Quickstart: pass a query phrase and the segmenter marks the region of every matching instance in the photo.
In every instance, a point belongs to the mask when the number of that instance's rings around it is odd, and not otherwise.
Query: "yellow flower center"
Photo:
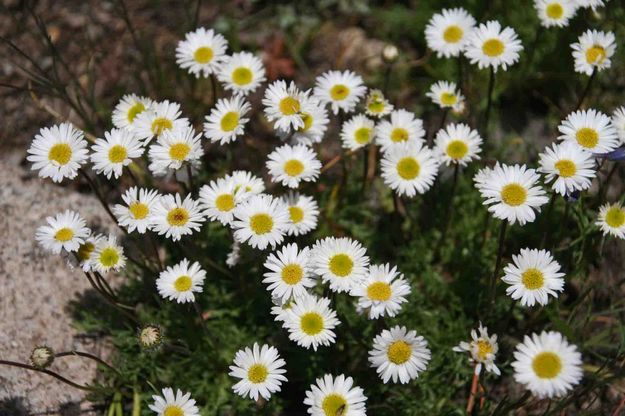
[[[371,129],[366,127],[361,127],[355,131],[354,136],[355,141],[359,144],[364,145],[370,142],[371,136]]]
[[[440,100],[443,105],[448,106],[452,106],[457,103],[457,98],[456,94],[449,92],[445,92],[440,95]]]
[[[247,376],[250,382],[256,384],[265,382],[267,378],[269,373],[267,367],[262,364],[254,364],[249,367]]]
[[[301,281],[303,277],[303,270],[301,266],[297,264],[290,264],[285,266],[282,270],[281,275],[283,281],[289,285],[294,285]]]
[[[300,112],[300,102],[296,99],[292,97],[288,96],[280,100],[279,106],[280,112],[285,115],[294,115]]]
[[[605,48],[599,45],[594,45],[587,49],[585,54],[586,56],[587,63],[592,65],[595,64],[601,64],[605,60],[607,56]]]
[[[85,261],[89,260],[89,259],[95,248],[94,244],[90,242],[85,242],[84,244],[80,245],[79,250],[78,248],[77,254],[80,260]]]
[[[128,109],[127,116],[128,121],[131,123],[133,122],[137,115],[145,111],[145,105],[141,102],[136,102],[135,104]]]
[[[185,416],[184,412],[179,406],[173,405],[168,405],[163,413],[163,416]]]
[[[113,163],[121,163],[126,159],[127,155],[127,151],[125,147],[120,145],[115,145],[109,149],[108,156],[110,162]]]
[[[488,355],[489,354],[493,352],[493,348],[490,342],[481,339],[477,341],[477,355],[480,360],[486,360],[486,359]]]
[[[170,147],[169,152],[171,159],[179,161],[184,161],[188,155],[191,149],[190,146],[185,143],[175,143]]]
[[[251,216],[250,221],[250,226],[252,230],[255,234],[262,235],[270,232],[273,228],[274,223],[272,217],[267,214],[262,213]]]
[[[300,321],[300,326],[302,331],[309,336],[313,336],[319,334],[324,328],[324,322],[323,318],[319,313],[315,312],[309,312],[301,316]]]
[[[577,169],[575,164],[573,161],[566,159],[562,159],[555,163],[555,167],[558,171],[560,176],[566,178],[571,177],[576,174]]]
[[[303,209],[297,206],[290,206],[289,208],[290,218],[293,223],[296,224],[302,221],[304,217],[304,213]]]
[[[232,194],[223,194],[216,197],[215,201],[215,205],[218,210],[224,212],[228,212],[232,210],[234,208],[235,204],[234,198]]]
[[[388,283],[384,282],[374,282],[367,287],[367,294],[370,299],[376,301],[386,301],[390,299],[391,295],[391,287]]]
[[[564,11],[564,10],[561,4],[555,2],[550,4],[546,7],[546,15],[551,19],[558,20],[563,17]]]
[[[220,123],[221,129],[226,132],[232,131],[238,126],[239,122],[239,113],[234,111],[230,111],[223,116]]]
[[[167,220],[170,226],[183,226],[187,223],[189,219],[189,215],[188,211],[184,208],[180,207],[176,207],[169,211],[167,215]]]
[[[412,157],[403,158],[397,163],[396,168],[398,175],[405,180],[410,180],[414,179],[419,176],[420,170],[420,166],[416,159]]]
[[[304,164],[300,161],[296,159],[292,159],[285,162],[284,166],[284,170],[286,174],[292,177],[295,177],[300,175],[304,170]]]
[[[173,122],[170,120],[166,118],[162,117],[158,117],[152,122],[151,129],[152,133],[158,136],[162,134],[164,130],[169,130],[173,128]]]
[[[335,393],[333,393],[328,395],[323,399],[322,403],[322,407],[325,416],[341,416],[346,414],[348,406],[347,402],[344,397]]]
[[[65,227],[60,229],[56,232],[54,237],[57,241],[64,242],[70,241],[74,236],[74,232],[71,228]]]
[[[529,268],[523,272],[521,276],[521,280],[526,289],[530,290],[534,290],[542,288],[544,284],[544,277],[543,273],[539,270],[535,268]]]
[[[560,357],[556,354],[552,352],[541,352],[535,356],[532,362],[532,367],[535,373],[539,378],[546,379],[552,379],[556,377],[561,371],[562,367],[562,363]]]
[[[393,342],[388,348],[387,355],[389,361],[397,365],[401,365],[409,360],[412,354],[412,349],[411,345],[402,340]]]
[[[504,52],[505,47],[502,41],[496,38],[491,38],[483,43],[482,50],[484,54],[490,57],[496,57],[500,55]]]
[[[383,112],[385,108],[385,104],[383,100],[377,99],[375,99],[370,101],[367,105],[369,112],[376,114],[381,113]]]
[[[504,203],[511,206],[517,206],[522,205],[526,201],[527,197],[527,191],[520,185],[516,183],[511,183],[503,187],[501,193],[501,197]]]
[[[625,224],[625,213],[622,208],[615,206],[610,208],[607,212],[605,217],[605,221],[607,225],[613,228],[619,228]]]
[[[192,280],[190,276],[184,275],[177,278],[174,283],[174,287],[177,292],[185,292],[190,290],[192,286]]]
[[[454,140],[447,145],[446,151],[447,155],[452,159],[459,160],[465,157],[469,150],[468,146],[464,141],[460,140]]]
[[[464,31],[459,26],[455,25],[449,25],[445,30],[443,34],[443,36],[444,40],[448,43],[456,43],[460,41],[462,39]]]
[[[330,90],[330,95],[333,100],[338,101],[339,101],[343,100],[349,96],[350,90],[346,85],[342,84],[335,84]]]
[[[72,150],[69,144],[65,143],[59,143],[52,146],[49,151],[48,155],[48,159],[57,163],[62,166],[67,164],[70,160],[72,156]]]
[[[139,202],[135,202],[129,205],[129,210],[133,217],[135,219],[139,220],[144,219],[147,217],[149,213],[149,209],[147,205],[143,203]]]
[[[314,120],[311,114],[307,113],[300,113],[301,117],[304,123],[303,127],[298,128],[297,132],[305,132],[309,130],[312,126]]]
[[[110,267],[114,266],[118,263],[120,258],[119,253],[117,249],[113,247],[107,247],[101,251],[99,257],[99,262],[105,267]]]
[[[336,254],[330,258],[329,264],[329,268],[332,273],[337,276],[342,277],[348,276],[352,271],[354,263],[350,256],[343,254]]]
[[[249,68],[245,67],[239,67],[234,69],[231,75],[232,81],[239,86],[243,86],[248,84],[252,82],[253,77],[253,73]]]
[[[205,46],[203,46],[199,48],[194,52],[194,58],[198,63],[203,64],[209,63],[212,59],[214,55],[214,54],[213,50],[209,47]]]
[[[409,134],[407,130],[403,128],[396,128],[392,130],[391,135],[391,140],[396,143],[399,142],[404,142],[408,140]]]
[[[594,148],[598,144],[599,140],[599,135],[597,131],[592,128],[584,127],[579,129],[576,133],[576,139],[579,144],[583,147],[590,149]]]

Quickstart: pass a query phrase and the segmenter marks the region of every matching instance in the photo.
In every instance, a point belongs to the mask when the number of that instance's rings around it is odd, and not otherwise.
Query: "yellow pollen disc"
[[[342,277],[348,276],[352,271],[354,263],[352,259],[348,255],[344,254],[336,254],[330,258],[329,263],[329,268],[332,273],[337,276]]]
[[[191,149],[190,146],[185,143],[175,143],[170,147],[169,152],[171,159],[179,161],[184,161],[188,155]]]
[[[223,116],[220,123],[221,130],[228,132],[235,130],[239,123],[239,113],[234,111],[230,111]]]
[[[89,260],[89,259],[95,248],[94,244],[90,242],[86,242],[80,246],[77,252],[77,254],[80,260],[85,261]]]
[[[54,237],[57,241],[61,242],[65,242],[69,241],[74,237],[74,233],[72,229],[67,227],[65,227],[60,229],[56,232]]]
[[[445,92],[441,94],[440,99],[441,103],[446,106],[453,106],[457,101],[457,96],[453,93],[447,92]]]
[[[110,267],[114,266],[118,263],[120,258],[119,253],[117,249],[113,247],[107,247],[101,251],[99,257],[99,261],[102,265],[106,267]]]
[[[121,163],[126,159],[127,155],[127,151],[125,147],[120,145],[115,145],[109,149],[108,156],[110,162],[113,163]]]
[[[396,143],[399,142],[404,142],[408,140],[409,136],[409,134],[407,130],[403,128],[396,128],[392,130],[391,135],[391,140]]]
[[[342,84],[335,84],[330,90],[330,95],[333,100],[338,101],[339,101],[343,100],[349,96],[350,90],[346,85]]]
[[[390,299],[391,295],[391,287],[388,283],[384,282],[374,282],[367,287],[367,295],[371,300],[378,301],[386,301]]]
[[[388,348],[387,353],[388,360],[393,363],[397,365],[401,365],[409,360],[412,354],[412,349],[411,345],[402,340],[393,342]]]
[[[143,203],[139,202],[135,202],[129,205],[129,210],[133,217],[135,219],[139,220],[144,219],[147,217],[149,213],[149,209],[147,205]]]
[[[462,38],[464,33],[462,29],[459,26],[455,25],[449,25],[445,30],[443,34],[443,36],[444,40],[448,43],[455,43],[459,42]]]
[[[486,359],[488,355],[489,354],[493,352],[493,348],[490,342],[481,339],[477,341],[477,346],[478,348],[477,355],[480,360],[486,360]]]
[[[173,123],[172,121],[168,119],[163,117],[160,117],[155,119],[152,123],[151,128],[152,133],[156,135],[160,135],[165,130],[169,130],[173,128]]]
[[[296,159],[292,159],[285,162],[284,166],[284,170],[286,174],[292,177],[295,177],[300,175],[304,170],[304,164],[300,161]]]
[[[304,213],[303,209],[297,206],[290,206],[289,208],[290,218],[293,223],[296,224],[302,221],[304,217]]]
[[[215,205],[218,210],[224,212],[228,212],[232,210],[234,208],[235,204],[234,198],[232,194],[223,194],[218,196],[215,200]]]
[[[285,115],[294,115],[300,112],[300,102],[296,99],[292,97],[288,96],[280,100],[279,106],[280,112]]]
[[[247,377],[249,381],[255,384],[262,383],[266,380],[269,373],[267,367],[262,364],[254,364],[249,367]]]
[[[558,171],[560,176],[566,178],[571,177],[575,175],[577,170],[575,163],[572,160],[562,159],[555,163],[555,167]]]
[[[607,56],[605,48],[599,45],[593,45],[591,48],[587,49],[585,54],[586,58],[588,64],[596,64],[598,65],[603,63]]]
[[[355,131],[354,136],[355,141],[359,144],[364,145],[370,142],[371,136],[371,129],[366,127],[361,127]]]
[[[72,156],[72,150],[69,144],[65,143],[59,143],[52,146],[49,151],[48,155],[48,159],[57,163],[62,166],[67,164],[70,160]]]
[[[194,52],[194,58],[198,63],[203,64],[209,63],[212,59],[214,54],[213,50],[209,47],[204,46],[199,48]]]
[[[308,113],[301,113],[301,117],[304,123],[304,126],[297,129],[298,132],[305,132],[309,130],[312,126],[314,120],[313,119],[312,115]]]
[[[322,407],[325,416],[341,416],[346,414],[348,406],[347,402],[343,396],[333,393],[328,395],[323,399],[321,408]]]
[[[521,276],[521,280],[526,289],[530,290],[534,290],[542,288],[544,284],[544,277],[543,273],[539,270],[535,268],[529,268],[523,272]]]
[[[243,86],[248,84],[252,82],[253,77],[253,73],[249,68],[245,67],[239,67],[232,71],[231,77],[233,82],[239,86]]]
[[[260,214],[256,214],[250,217],[250,227],[255,234],[262,235],[271,232],[274,223],[272,217],[267,214],[262,213]]]
[[[592,128],[584,127],[579,129],[576,133],[576,140],[582,147],[590,149],[596,147],[599,141],[599,135],[597,131]]]
[[[301,266],[297,264],[290,264],[285,266],[282,270],[281,275],[283,281],[289,285],[294,285],[298,283],[302,280],[303,276],[303,270]]]
[[[561,371],[562,367],[562,363],[560,357],[556,354],[552,352],[541,352],[535,356],[532,362],[532,367],[535,373],[539,378],[546,379],[552,379],[556,377]]]
[[[419,176],[420,170],[420,166],[416,159],[412,157],[401,158],[397,164],[396,167],[397,172],[400,177],[405,180],[410,180],[414,179]]]
[[[384,101],[380,100],[373,100],[367,104],[367,107],[370,112],[375,114],[384,112],[385,106]]]
[[[183,226],[187,223],[189,219],[189,215],[188,211],[184,208],[180,207],[176,207],[169,211],[167,215],[167,221],[170,226]]]
[[[551,19],[557,20],[561,19],[564,13],[564,10],[561,4],[555,2],[550,4],[546,7],[546,15]]]
[[[144,104],[140,102],[136,102],[133,106],[129,108],[127,114],[127,118],[130,123],[132,123],[137,115],[145,111],[145,106]]]
[[[190,276],[184,275],[177,278],[174,283],[174,287],[176,291],[181,292],[185,292],[190,290],[192,286],[192,280]]]
[[[323,318],[319,313],[315,312],[309,312],[301,316],[300,321],[300,326],[302,331],[309,336],[313,336],[319,334],[324,328],[324,322]]]
[[[446,152],[449,157],[456,160],[459,160],[465,157],[469,149],[467,145],[464,141],[460,140],[454,140],[447,145]]]
[[[168,405],[163,413],[163,416],[185,416],[184,412],[180,407],[173,405]]]
[[[620,208],[615,206],[610,208],[607,212],[605,217],[605,221],[607,225],[613,228],[619,228],[625,224],[625,212]]]
[[[493,38],[488,40],[483,43],[482,50],[484,54],[490,57],[495,57],[499,56],[504,52],[505,46],[502,41],[496,38]]]
[[[504,203],[511,206],[517,206],[521,205],[526,201],[527,197],[527,191],[521,185],[514,183],[503,186],[501,193],[501,197]]]

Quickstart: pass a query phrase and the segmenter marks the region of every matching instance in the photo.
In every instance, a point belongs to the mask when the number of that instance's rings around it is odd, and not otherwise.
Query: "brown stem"
[[[473,376],[471,386],[471,388],[466,409],[467,414],[471,414],[473,410],[475,404],[475,400],[477,393],[479,381],[479,373],[477,373],[474,369]]]
[[[72,350],[72,351],[61,352],[55,354],[55,357],[78,356],[88,358],[95,361],[111,370],[115,371],[119,374],[118,370],[103,360],[99,357],[89,353],[88,352]]]
[[[53,377],[73,387],[81,390],[90,391],[97,391],[98,389],[93,387],[81,385],[74,382],[70,380],[55,372],[45,369],[41,369],[30,365],[12,361],[6,360],[0,360],[0,365],[6,365],[20,368],[32,371],[43,373]]]
[[[321,168],[320,173],[323,173],[331,168],[337,163],[345,156],[346,157],[351,155],[354,154],[355,150],[350,150],[350,151],[343,153],[345,154],[340,154],[336,156],[329,161]]]

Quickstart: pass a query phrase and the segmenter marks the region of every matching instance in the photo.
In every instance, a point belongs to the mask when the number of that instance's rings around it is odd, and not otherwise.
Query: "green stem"
[[[589,91],[590,91],[591,85],[596,75],[597,71],[596,67],[595,67],[590,77],[589,78],[585,88],[577,103],[575,110],[576,111],[580,109]]]
[[[490,304],[494,303],[495,297],[496,280],[499,274],[504,249],[504,245],[507,226],[508,224],[508,220],[504,220],[501,224],[500,229],[498,244],[497,257],[494,270],[490,280]]]
[[[91,359],[113,371],[120,374],[119,370],[104,361],[100,358],[92,354],[86,352],[73,350],[71,351],[61,352],[55,354],[55,357],[78,356]]]
[[[483,130],[485,134],[488,132],[489,122],[492,103],[492,97],[494,88],[495,80],[495,74],[494,69],[492,66],[490,69],[490,74],[488,90],[488,98]]]

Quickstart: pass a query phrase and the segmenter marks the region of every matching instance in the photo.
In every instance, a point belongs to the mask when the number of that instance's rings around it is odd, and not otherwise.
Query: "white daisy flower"
[[[612,117],[612,123],[616,130],[620,140],[620,145],[625,144],[625,106],[621,106],[614,111]]]
[[[102,174],[109,179],[113,176],[118,179],[122,174],[124,166],[128,166],[133,159],[141,157],[144,151],[142,143],[128,130],[114,129],[104,133],[104,139],[98,138],[92,148],[91,160],[94,165],[93,168],[98,174]]]
[[[261,194],[265,189],[264,181],[260,178],[254,175],[248,171],[234,171],[231,175],[227,175],[225,179],[230,179],[234,181],[235,185],[235,191],[242,189],[246,195],[246,197],[252,195],[257,194]]]
[[[447,165],[454,164],[459,164],[465,167],[470,161],[480,159],[481,147],[483,141],[478,132],[472,129],[466,124],[459,123],[457,124],[450,124],[438,132],[435,139],[435,144],[434,153],[439,157],[440,161]]]
[[[552,189],[557,193],[564,196],[575,191],[581,191],[590,188],[592,181],[596,176],[595,165],[595,159],[591,153],[583,151],[580,146],[570,141],[566,141],[559,144],[555,144],[551,147],[547,147],[544,152],[539,155],[540,158],[538,171],[544,173],[546,182],[553,182]]]
[[[408,331],[405,327],[396,326],[388,330],[384,330],[374,338],[373,345],[373,349],[369,353],[369,361],[372,367],[376,368],[378,374],[385,384],[391,379],[395,384],[398,380],[403,384],[407,383],[411,380],[417,378],[421,372],[425,371],[431,358],[431,353],[428,347],[428,343],[422,336],[418,336],[415,330]]]
[[[237,265],[240,259],[240,243],[236,241],[234,241],[231,247],[231,251],[228,254],[226,260],[226,265],[230,268],[232,268]]]
[[[287,234],[297,236],[306,234],[317,228],[317,220],[319,213],[318,204],[312,197],[298,194],[299,193],[290,192],[282,198],[289,212],[289,219],[287,225]]]
[[[130,187],[122,196],[125,205],[117,204],[113,207],[113,212],[117,218],[119,225],[126,228],[130,232],[137,230],[138,233],[143,234],[149,229],[151,222],[151,217],[153,208],[159,198],[159,194],[157,190],[151,190],[142,188]]]
[[[70,252],[78,251],[80,245],[84,243],[91,233],[90,229],[86,227],[86,221],[80,217],[78,213],[67,209],[65,212],[52,216],[46,218],[47,225],[40,226],[36,231],[35,238],[40,245],[46,250],[58,255],[63,250]]]
[[[340,238],[329,237],[318,241],[314,244],[311,255],[311,263],[315,273],[321,277],[324,283],[329,283],[331,290],[339,293],[344,292],[349,292],[355,284],[359,283],[366,276],[369,263],[369,258],[366,254],[366,250],[359,242],[346,237]]]
[[[383,154],[381,161],[382,178],[387,186],[394,190],[397,194],[413,197],[418,193],[423,194],[432,186],[438,172],[439,163],[430,149],[424,146],[419,142],[414,143],[402,143],[393,147],[388,151]]]
[[[366,398],[362,388],[355,386],[352,377],[346,377],[342,374],[336,377],[326,373],[322,378],[316,379],[316,384],[310,385],[310,390],[306,391],[306,397],[303,403],[310,407],[306,411],[312,416],[366,416]]]
[[[265,73],[265,69],[261,60],[253,54],[249,52],[244,51],[234,53],[229,57],[225,57],[225,62],[221,65],[217,74],[218,79],[224,84],[225,89],[232,91],[235,94],[245,96],[253,92],[266,80]]]
[[[552,254],[545,250],[529,249],[522,249],[518,255],[513,255],[513,263],[508,264],[504,269],[505,274],[501,280],[511,286],[506,289],[506,293],[514,300],[520,300],[521,305],[526,306],[532,306],[536,303],[545,306],[549,301],[549,296],[558,297],[558,293],[563,291],[564,284],[563,273],[560,272],[561,268],[559,263],[553,259]]]
[[[155,102],[147,109],[136,116],[133,125],[133,131],[138,138],[148,143],[154,137],[160,137],[164,132],[189,126],[189,122],[187,118],[181,118],[180,104],[166,100],[162,102]]]
[[[486,167],[479,169],[475,175],[473,179],[475,183],[475,187],[479,190],[485,189],[486,185],[490,182],[490,175],[493,173],[494,169],[487,166]]]
[[[536,216],[534,210],[540,211],[540,207],[548,201],[544,190],[538,183],[540,178],[534,169],[529,169],[524,165],[518,165],[510,166],[497,164],[489,174],[484,183],[476,186],[485,200],[484,203],[496,218],[509,221],[512,225],[517,222],[521,225],[535,220]]]
[[[497,334],[488,335],[488,329],[480,323],[478,328],[479,334],[474,328],[471,332],[472,341],[467,342],[463,341],[457,346],[452,349],[456,352],[469,352],[469,361],[476,364],[474,372],[479,375],[483,365],[487,371],[497,375],[501,374],[499,369],[494,363],[498,349]]]
[[[199,194],[199,199],[205,210],[204,214],[211,220],[220,222],[224,225],[229,225],[232,223],[234,210],[239,203],[243,201],[245,192],[241,189],[236,189],[235,183],[232,179],[224,178],[220,178],[200,187]]]
[[[192,32],[186,33],[185,40],[179,41],[176,50],[176,62],[181,68],[186,70],[197,78],[203,77],[207,77],[212,74],[218,72],[220,64],[225,60],[228,44],[225,38],[211,29],[207,30],[201,27]]]
[[[276,348],[265,344],[261,347],[255,342],[252,349],[248,347],[237,352],[234,359],[234,365],[229,366],[230,370],[229,375],[240,380],[232,387],[234,392],[243,397],[248,397],[254,400],[258,400],[260,396],[266,400],[269,400],[272,394],[280,391],[282,382],[286,382],[287,378],[284,375],[287,371],[283,368],[286,363],[280,356]]]
[[[535,395],[540,398],[551,398],[563,396],[581,381],[583,374],[581,354],[575,345],[570,344],[560,333],[552,331],[548,332],[544,331],[539,335],[535,333],[530,336],[525,336],[523,343],[518,344],[514,353],[515,360],[512,364],[515,381],[523,385]]]
[[[319,100],[313,97],[305,97],[300,100],[300,112],[304,125],[292,131],[284,130],[276,130],[281,139],[285,141],[289,139],[292,144],[301,144],[309,146],[316,143],[320,143],[327,129],[329,121],[326,108],[321,104]]]
[[[124,268],[126,263],[123,247],[117,243],[117,238],[112,234],[107,237],[99,239],[95,247],[94,252],[91,258],[91,268],[101,273],[105,273],[111,270],[118,271]]]
[[[468,35],[473,31],[476,23],[474,18],[465,10],[461,8],[445,9],[440,13],[434,14],[427,24],[425,31],[425,35],[427,44],[430,49],[436,52],[437,56],[446,58],[459,56],[466,44]]]
[[[471,64],[477,64],[480,69],[491,67],[495,73],[500,66],[504,71],[509,67],[519,60],[519,53],[524,49],[515,31],[509,27],[502,28],[499,22],[495,21],[488,21],[472,31],[468,36],[467,43],[465,49],[465,56],[470,60]]]
[[[274,183],[280,183],[284,186],[292,188],[297,188],[301,181],[310,182],[315,182],[322,166],[315,153],[312,149],[304,145],[299,145],[291,146],[286,144],[269,153],[266,165]]]
[[[625,211],[620,203],[605,203],[600,209],[596,225],[600,227],[603,234],[606,235],[611,235],[621,239],[625,239]]]
[[[356,150],[374,141],[375,135],[375,125],[374,121],[361,114],[354,116],[342,125],[340,136],[342,141],[343,148],[351,150]]]
[[[614,32],[605,32],[589,29],[578,38],[578,42],[571,44],[572,54],[575,61],[575,71],[590,76],[595,70],[600,71],[605,69],[611,67],[611,58],[614,54],[616,48]]]
[[[83,132],[77,129],[71,123],[64,123],[48,128],[42,128],[36,136],[28,150],[27,160],[33,164],[31,170],[39,170],[39,177],[44,178],[50,178],[55,182],[61,182],[64,178],[73,179],[77,176],[78,170],[86,161],[88,157],[87,142],[84,138]]]
[[[188,235],[192,234],[194,230],[199,231],[202,223],[206,220],[202,213],[199,201],[194,200],[188,194],[183,201],[178,193],[174,195],[164,195],[159,197],[153,208],[153,215],[151,215],[151,229],[160,235],[165,235],[166,238],[170,238],[174,241],[180,240],[182,235]]]
[[[289,216],[289,212],[284,204],[281,200],[268,195],[254,195],[237,205],[234,211],[234,219],[232,226],[234,233],[234,238],[241,243],[247,242],[251,247],[263,250],[269,245],[273,248],[282,242],[285,234]]]
[[[340,322],[337,318],[336,312],[330,308],[330,299],[326,298],[318,298],[313,295],[304,294],[304,295],[293,299],[290,307],[286,311],[286,318],[284,326],[289,330],[289,338],[300,346],[309,349],[311,346],[316,351],[319,345],[327,346],[335,342],[335,334],[333,330]]]
[[[312,272],[310,264],[310,250],[306,247],[299,250],[297,244],[293,243],[284,246],[276,252],[270,254],[264,264],[264,267],[270,271],[264,273],[262,282],[268,285],[267,289],[271,292],[272,297],[281,299],[281,303],[285,303],[292,298],[298,298],[307,294],[307,289],[313,287],[316,283],[312,276]]]
[[[382,120],[377,124],[375,134],[377,142],[382,148],[382,151],[385,152],[392,147],[404,142],[422,142],[425,136],[425,130],[421,119],[415,118],[414,114],[403,109],[391,111],[390,120]]]
[[[605,6],[604,0],[574,0],[579,8],[592,8],[594,12],[596,8]]]
[[[390,113],[395,107],[385,98],[383,92],[377,89],[373,89],[375,90],[370,90],[365,102],[365,113],[370,116],[380,118]]]
[[[139,114],[151,108],[153,102],[150,98],[139,96],[135,94],[125,94],[114,108],[112,115],[112,119],[113,125],[117,128],[132,131],[134,127],[134,122],[138,114]]]
[[[608,153],[617,148],[619,144],[619,140],[618,133],[608,116],[600,112],[593,109],[581,110],[571,113],[567,117],[557,128],[561,134],[558,138],[561,140],[569,140],[577,144],[584,150],[597,154],[603,154]]]
[[[275,305],[271,307],[270,313],[274,316],[274,320],[277,322],[282,322],[281,326],[285,329],[287,329],[286,323],[288,316],[288,312],[293,304],[293,300],[289,300],[283,303],[281,298],[272,297],[272,303]]]
[[[447,108],[458,109],[463,103],[465,98],[458,89],[456,83],[444,81],[439,81],[431,85],[430,89],[426,94],[432,101],[435,104],[444,109]]]
[[[235,97],[219,99],[209,115],[205,117],[206,121],[204,124],[204,136],[214,142],[222,145],[236,140],[238,136],[244,134],[244,128],[249,119],[244,116],[250,111],[251,107],[241,96],[233,96]]]
[[[265,91],[265,95],[262,102],[265,107],[264,111],[267,118],[270,122],[274,122],[274,129],[288,132],[306,127],[301,113],[302,101],[309,96],[309,91],[301,92],[292,81],[288,86],[284,80],[278,80],[269,85]]]
[[[76,260],[78,261],[78,265],[82,268],[83,271],[87,272],[92,269],[92,264],[95,252],[96,245],[105,237],[102,235],[91,235],[85,239],[85,240],[79,247],[76,253]]]
[[[173,388],[162,388],[162,396],[155,395],[151,396],[155,403],[147,406],[159,416],[200,416],[199,410],[194,399],[191,399],[190,393],[183,393],[179,388],[174,396]]]
[[[411,292],[410,286],[401,273],[398,272],[396,267],[391,268],[389,264],[383,264],[381,265],[370,265],[367,274],[364,279],[354,285],[351,290],[350,295],[358,298],[358,307],[363,310],[367,310],[369,319],[376,319],[381,316],[385,316],[394,317],[400,310],[403,303],[407,302],[406,298]]]
[[[346,113],[352,112],[360,100],[365,95],[367,89],[361,77],[353,72],[349,71],[328,71],[317,77],[313,95],[318,98],[322,103],[331,105],[332,112],[336,115],[341,109]]]
[[[157,290],[163,299],[174,300],[178,303],[186,303],[195,301],[195,293],[202,293],[206,273],[198,262],[190,263],[188,259],[183,259],[181,262],[171,267],[167,267],[164,271],[160,272],[159,276],[156,281]]]
[[[575,14],[577,10],[577,6],[574,0],[534,0],[534,7],[536,10],[542,26],[549,28],[550,27],[564,27],[568,25],[569,21]]]
[[[180,169],[186,162],[194,167],[200,166],[201,158],[204,152],[201,142],[201,134],[196,134],[192,126],[186,126],[181,128],[177,128],[163,132],[149,149],[148,154],[150,161],[149,168],[155,176],[164,176],[171,172]]]

